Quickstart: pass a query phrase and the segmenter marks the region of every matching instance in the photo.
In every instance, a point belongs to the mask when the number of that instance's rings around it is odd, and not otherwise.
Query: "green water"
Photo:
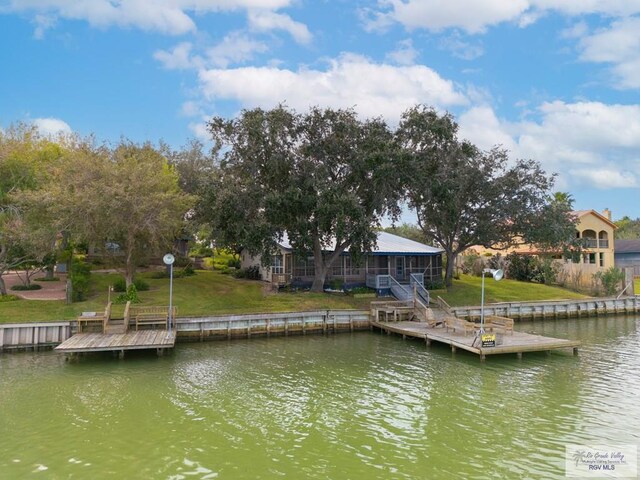
[[[104,355],[69,362],[54,352],[0,355],[0,478],[172,478],[286,478],[350,479],[564,478],[564,444],[574,443],[640,444],[640,320],[634,316],[522,324],[518,329],[584,341],[578,357],[559,353],[490,358],[482,365],[476,356],[397,337],[371,333],[242,340],[179,345],[171,356],[158,358],[151,354],[131,354],[123,361]]]

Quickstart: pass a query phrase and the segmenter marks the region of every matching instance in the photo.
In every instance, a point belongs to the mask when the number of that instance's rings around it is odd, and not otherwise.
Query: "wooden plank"
[[[57,351],[64,352],[116,351],[120,350],[143,349],[170,348],[174,346],[175,342],[175,333],[170,333],[166,330],[148,330],[146,331],[131,332],[122,334],[112,334],[84,333],[77,334],[68,339],[56,348]]]

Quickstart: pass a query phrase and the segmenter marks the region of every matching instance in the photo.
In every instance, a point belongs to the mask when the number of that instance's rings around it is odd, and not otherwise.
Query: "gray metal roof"
[[[391,254],[408,255],[435,255],[444,252],[444,249],[429,246],[409,239],[386,232],[381,231],[377,233],[377,239],[376,244],[370,255],[387,255]],[[293,249],[285,232],[281,241],[277,242],[281,247],[288,250]],[[335,241],[330,245],[325,246],[325,250],[333,250],[335,247]]]
[[[627,240],[621,239],[615,239],[614,243],[615,247],[615,254],[624,253],[640,253],[640,239],[631,239]]]

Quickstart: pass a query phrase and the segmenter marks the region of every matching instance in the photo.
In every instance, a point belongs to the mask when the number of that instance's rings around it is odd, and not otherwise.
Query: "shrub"
[[[472,272],[474,263],[481,257],[474,253],[463,255],[461,269],[464,274],[471,274]]]
[[[181,274],[180,276],[184,277],[188,276],[192,276],[196,274],[196,273],[192,265],[190,264],[189,264],[182,269]]]
[[[254,280],[261,280],[261,275],[259,266],[255,265],[244,269],[237,270],[233,272],[234,277],[247,279]]]
[[[624,272],[620,269],[614,266],[613,266],[606,270],[598,272],[594,274],[594,278],[598,280],[601,284],[604,290],[606,295],[614,295],[617,291],[620,285],[620,283],[624,280],[625,276]]]
[[[330,280],[329,285],[329,289],[339,291],[343,290],[344,282],[344,280],[339,278],[335,278]]]
[[[506,273],[508,278],[521,281],[533,281],[537,270],[537,260],[533,257],[529,255],[519,255],[515,253],[511,253],[506,258],[508,264]]]
[[[227,261],[227,266],[230,268],[234,268],[239,269],[241,268],[241,264],[240,259],[238,259],[232,258]]]
[[[39,290],[43,287],[42,286],[37,284],[33,284],[29,285],[15,285],[11,287],[11,290],[18,291],[26,291]]]
[[[124,278],[120,277],[113,284],[113,291],[118,292],[126,292],[127,288],[126,287],[126,282]],[[133,283],[136,287],[137,291],[148,291],[150,287],[148,283],[144,279],[140,278],[136,278]]]
[[[55,276],[50,278],[44,277],[39,277],[34,279],[34,281],[41,282],[47,282],[60,281],[60,278]]]
[[[437,279],[435,279],[429,280],[430,279],[425,279],[424,284],[425,289],[430,290],[436,290],[443,289],[444,287],[444,280],[441,278]]]
[[[126,293],[122,293],[115,298],[114,303],[117,304],[124,304],[129,301],[132,303],[140,303],[140,301],[135,284],[131,284],[127,290]]]
[[[15,301],[19,300],[20,298],[15,295],[0,295],[0,303]]]
[[[544,284],[549,285],[556,283],[561,268],[553,259],[549,258],[543,258],[537,260],[535,269],[533,277],[533,281]]]
[[[71,282],[72,290],[72,301],[75,302],[85,300],[89,290],[89,286],[91,271],[91,266],[78,258],[74,258],[72,262],[69,278]]]
[[[370,288],[365,286],[358,286],[360,287],[355,287],[349,290],[348,293],[353,295],[360,294],[371,294],[376,292],[376,290]]]

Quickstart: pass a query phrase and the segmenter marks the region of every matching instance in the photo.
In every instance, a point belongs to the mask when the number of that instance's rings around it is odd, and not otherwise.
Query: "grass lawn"
[[[485,277],[485,303],[492,303],[516,301],[533,301],[554,300],[586,298],[586,296],[560,287],[518,281],[506,279],[496,282],[492,277]],[[448,291],[444,289],[431,291],[432,298],[439,296],[452,306],[470,306],[481,305],[481,277],[462,274],[459,280],[454,280],[452,289]]]
[[[297,311],[331,309],[368,309],[370,299],[355,299],[351,296],[304,292],[294,293],[263,294],[263,282],[236,279],[232,276],[210,271],[198,271],[196,276],[174,279],[173,302],[177,307],[179,316],[194,316],[285,311]],[[35,301],[20,300],[12,302],[0,303],[0,323],[65,320],[74,318],[84,311],[99,311],[104,309],[107,302],[108,286],[121,276],[114,274],[104,274],[92,273],[92,293],[87,301],[66,305],[61,301]],[[150,285],[150,291],[138,292],[143,305],[168,305],[169,291],[169,279],[151,279],[147,273],[141,275]],[[125,306],[113,305],[113,316],[121,316]],[[112,292],[112,299],[118,294]]]
[[[212,271],[199,271],[195,276],[174,279],[173,303],[178,307],[178,316],[200,316],[209,315],[336,309],[368,309],[371,298],[355,299],[350,296],[308,292],[264,294],[265,283],[238,279]],[[92,293],[87,301],[67,305],[62,301],[52,301],[20,300],[12,302],[0,303],[0,323],[65,320],[74,318],[84,311],[101,311],[107,303],[108,288],[120,275],[93,273],[92,278]],[[584,295],[556,287],[506,280],[496,282],[491,278],[485,278],[485,299],[486,303],[513,301],[525,301],[584,298]],[[432,297],[441,296],[452,306],[479,305],[481,294],[481,278],[465,275],[455,281],[452,290],[432,290]],[[138,292],[143,305],[168,305],[169,279],[152,279],[149,274],[141,274],[150,286],[150,291]],[[113,305],[113,316],[122,316],[124,305]],[[112,299],[118,294],[112,292]]]

